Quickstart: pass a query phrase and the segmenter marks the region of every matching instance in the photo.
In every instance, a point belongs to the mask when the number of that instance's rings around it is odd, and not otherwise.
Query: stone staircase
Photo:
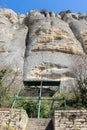
[[[53,130],[52,120],[50,118],[48,119],[45,118],[41,119],[33,118],[29,118],[26,130]]]

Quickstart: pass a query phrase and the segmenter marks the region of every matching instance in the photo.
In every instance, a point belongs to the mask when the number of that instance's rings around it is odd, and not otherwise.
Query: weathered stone
[[[52,12],[40,11],[32,10],[27,14],[26,15],[22,14],[17,14],[11,10],[9,9],[0,9],[0,69],[7,69],[9,73],[4,83],[5,87],[6,85],[8,86],[11,81],[15,78],[14,83],[10,86],[17,88],[24,85],[23,84],[23,80],[42,80],[40,79],[47,80],[61,80],[61,83],[60,90],[65,92],[71,87],[74,85],[74,78],[71,71],[71,67],[76,64],[75,63],[75,59],[79,59],[82,55],[87,57],[86,51],[87,49],[86,41],[87,41],[86,34],[87,36],[86,29],[87,27],[86,14],[76,13],[72,13],[70,10],[62,12],[59,14]],[[7,83],[6,81],[10,81]]]
[[[30,130],[28,129],[33,130],[39,130],[37,129],[42,130],[47,130],[45,129],[49,130],[53,130],[53,125],[51,119],[49,117],[48,119],[44,118],[42,119],[41,117],[40,119],[34,118],[29,118],[28,124],[27,125],[27,129],[25,130]]]
[[[87,14],[78,14],[80,13],[77,14],[73,13],[75,14],[71,13],[67,13],[69,14],[64,13],[63,18],[63,20],[67,22],[70,26],[70,27],[72,30],[76,38],[82,45],[85,52],[86,54],[87,52],[87,43],[86,41],[87,37],[86,39],[87,35],[86,37],[87,33],[86,31],[87,25]]]
[[[11,87],[15,87],[15,89],[20,87],[23,86],[23,69],[24,61],[25,45],[25,40],[27,31],[27,27],[25,25],[18,23],[18,17],[16,13],[9,9],[0,9],[0,70],[3,69],[7,69],[7,71],[4,84],[5,86],[9,86],[11,82],[12,82]],[[11,81],[13,80],[13,82]]]
[[[7,109],[3,110],[5,109],[0,109],[0,118],[1,116],[2,118],[0,120],[0,130],[5,130],[7,126],[8,127],[9,125],[9,129],[22,130],[26,130],[27,125],[28,121],[28,117],[25,111],[23,110],[11,109]],[[2,113],[3,113],[3,117],[2,117]]]

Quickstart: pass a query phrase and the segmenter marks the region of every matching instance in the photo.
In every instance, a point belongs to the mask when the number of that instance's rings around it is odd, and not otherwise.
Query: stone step
[[[45,118],[41,119],[33,118],[29,118],[26,130],[53,130],[52,120],[49,118],[50,119]]]

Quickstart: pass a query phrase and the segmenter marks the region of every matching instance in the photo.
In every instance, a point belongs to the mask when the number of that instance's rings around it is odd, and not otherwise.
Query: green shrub
[[[8,88],[4,86],[3,85],[3,78],[7,71],[6,69],[2,69],[4,70],[0,70],[0,108],[5,107],[11,107],[13,99],[11,95],[10,94],[9,86]]]
[[[38,115],[38,101],[36,100],[24,100],[26,101],[22,100],[21,101],[17,101],[15,105],[16,108],[21,109],[25,109],[29,117],[37,117]],[[41,102],[41,106],[40,117],[45,118],[49,117],[50,104],[49,101],[45,100],[44,100],[42,101]]]

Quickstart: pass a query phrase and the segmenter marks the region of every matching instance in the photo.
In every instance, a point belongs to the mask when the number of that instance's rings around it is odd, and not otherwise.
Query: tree
[[[72,68],[72,72],[74,77],[75,77],[76,83],[76,85],[73,90],[77,101],[77,107],[80,102],[80,105],[82,105],[82,107],[87,107],[87,56],[82,56],[80,57],[76,60],[75,64]]]
[[[2,82],[4,76],[6,72],[5,68],[4,70],[1,70],[0,73],[0,107],[3,107],[4,106],[5,98],[7,97],[8,89],[9,88],[3,87]]]
[[[13,72],[13,71],[8,69],[8,67],[5,67],[5,69],[1,69],[0,72],[0,109],[2,107],[6,108],[7,107],[8,108],[12,106],[13,100],[15,93],[15,91],[12,86],[13,84],[16,85],[16,81],[18,74],[18,70],[17,72]]]

